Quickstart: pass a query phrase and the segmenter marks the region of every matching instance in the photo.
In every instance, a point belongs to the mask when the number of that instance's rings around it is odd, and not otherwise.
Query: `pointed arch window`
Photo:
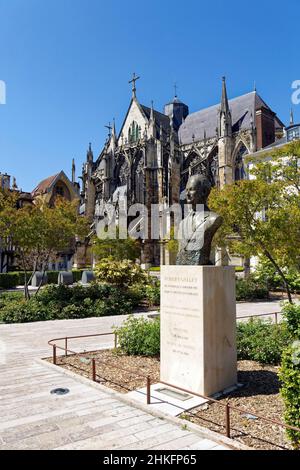
[[[245,179],[246,175],[243,158],[248,152],[244,144],[241,144],[236,155],[235,160],[235,170],[234,168],[235,174],[235,181],[239,181],[240,180]]]
[[[128,142],[131,143],[136,142],[140,137],[140,126],[134,121],[132,121],[128,131]]]

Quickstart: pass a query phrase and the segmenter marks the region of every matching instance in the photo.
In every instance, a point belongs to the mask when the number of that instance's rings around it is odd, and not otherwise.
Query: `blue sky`
[[[221,77],[226,74],[229,98],[253,90],[254,80],[261,96],[277,113],[284,122],[288,122],[293,81],[300,79],[299,60],[299,19],[300,1],[290,0],[284,4],[273,0],[254,0],[247,2],[232,0],[201,1],[197,0],[174,1],[168,0],[134,1],[106,0],[0,0],[0,80],[5,81],[7,89],[7,104],[0,106],[0,171],[15,175],[19,186],[30,192],[39,181],[63,169],[70,176],[72,158],[75,157],[78,176],[90,141],[97,156],[108,133],[104,126],[115,117],[118,131],[126,112],[131,96],[131,89],[128,83],[133,71],[141,76],[137,83],[137,96],[141,103],[149,106],[153,98],[155,108],[159,110],[174,96],[173,82],[178,82],[178,96],[194,111],[219,102],[221,90]],[[295,120],[300,121],[300,105],[294,107]]]

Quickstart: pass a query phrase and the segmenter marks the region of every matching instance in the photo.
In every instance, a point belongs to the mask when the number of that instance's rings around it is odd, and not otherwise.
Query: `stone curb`
[[[102,391],[103,392],[115,398],[120,401],[143,411],[155,417],[161,418],[180,427],[185,426],[185,429],[199,435],[200,437],[210,439],[221,445],[225,445],[229,447],[233,450],[253,450],[253,449],[243,444],[233,440],[213,431],[207,429],[194,423],[192,423],[187,420],[171,416],[162,412],[149,407],[118,392],[93,381],[87,378],[54,364],[42,359],[34,359],[39,364],[53,369],[71,377],[76,380],[86,385]]]

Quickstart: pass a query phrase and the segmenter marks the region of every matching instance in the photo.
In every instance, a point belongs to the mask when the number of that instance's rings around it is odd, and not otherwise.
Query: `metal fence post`
[[[53,348],[53,364],[57,365],[56,364],[57,362],[56,351],[56,346],[54,343]]]
[[[94,358],[92,360],[92,377],[93,381],[96,381],[96,362]]]
[[[147,378],[147,404],[148,406],[151,402],[151,380],[149,376]]]
[[[230,437],[230,408],[228,403],[226,403],[225,411],[226,421],[226,435],[229,439]]]

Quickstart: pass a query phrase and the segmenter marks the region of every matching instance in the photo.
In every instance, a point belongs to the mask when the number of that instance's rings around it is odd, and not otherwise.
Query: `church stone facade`
[[[89,217],[94,226],[108,215],[108,207],[112,205],[118,210],[129,209],[131,205],[138,203],[145,205],[148,210],[148,237],[141,241],[141,262],[146,265],[171,264],[164,240],[151,240],[151,204],[159,204],[163,207],[184,201],[184,189],[189,176],[195,174],[207,174],[212,184],[221,188],[225,185],[247,177],[247,166],[245,156],[272,144],[282,137],[284,130],[284,125],[256,91],[228,100],[225,77],[222,81],[221,102],[217,105],[190,114],[188,106],[179,100],[177,96],[164,107],[164,114],[140,103],[136,95],[135,83],[137,79],[134,75],[131,102],[119,133],[116,132],[115,124],[109,128],[109,135],[99,156],[95,160],[90,144],[82,174],[81,213]]]

